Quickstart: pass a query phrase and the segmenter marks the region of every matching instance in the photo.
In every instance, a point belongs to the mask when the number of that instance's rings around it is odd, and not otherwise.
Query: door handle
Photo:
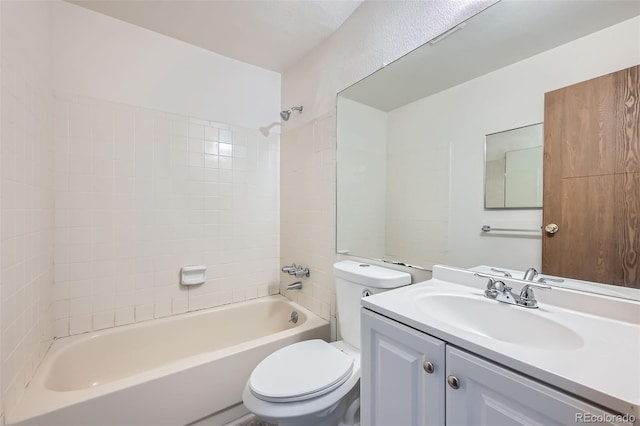
[[[557,224],[553,223],[546,225],[544,229],[548,234],[554,234],[558,232],[559,230],[559,228]]]

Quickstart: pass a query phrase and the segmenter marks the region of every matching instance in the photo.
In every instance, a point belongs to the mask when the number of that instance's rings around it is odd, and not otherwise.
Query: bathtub
[[[316,338],[329,339],[329,322],[281,296],[277,295],[200,311],[55,340],[19,402],[13,407],[7,407],[7,424],[17,425],[185,425],[240,406],[242,390],[253,368],[265,357],[277,349],[298,341]],[[298,319],[296,323],[290,321],[295,310]]]

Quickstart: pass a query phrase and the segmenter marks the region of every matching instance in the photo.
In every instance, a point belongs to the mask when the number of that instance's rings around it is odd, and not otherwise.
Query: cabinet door
[[[369,426],[444,425],[445,343],[432,337],[362,308],[361,319],[362,340],[361,353],[362,372],[361,379],[361,424]]]
[[[514,425],[542,425],[547,426],[583,423],[604,424],[614,424],[605,420],[613,420],[613,415],[582,401],[459,349],[448,346],[446,355],[447,377],[454,376],[459,380],[459,388],[455,389],[450,385],[446,386],[446,426],[486,425],[491,426]],[[602,416],[603,422],[594,422],[597,416]]]

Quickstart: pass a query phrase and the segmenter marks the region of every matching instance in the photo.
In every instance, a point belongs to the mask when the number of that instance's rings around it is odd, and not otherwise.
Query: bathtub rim
[[[329,322],[293,301],[279,294],[263,297],[170,316],[162,318],[119,326],[56,339],[50,347],[19,400],[10,407],[5,407],[5,418],[7,426],[18,423],[55,411],[75,405],[131,387],[192,368],[196,368],[214,360],[232,356],[238,353],[310,330],[324,326],[328,326]],[[195,316],[232,309],[240,304],[247,305],[262,303],[277,303],[283,302],[307,316],[305,322],[294,327],[227,347],[189,356],[149,370],[143,371],[93,387],[64,391],[56,391],[45,387],[49,370],[54,364],[60,352],[67,348],[104,334],[120,333],[124,328],[144,328]]]

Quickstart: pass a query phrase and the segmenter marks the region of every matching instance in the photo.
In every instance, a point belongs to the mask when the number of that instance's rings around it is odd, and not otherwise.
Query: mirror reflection
[[[433,44],[427,44],[340,93],[337,102],[337,252],[356,256],[404,263],[430,269],[435,263],[467,268],[486,264],[523,271],[531,267],[541,270],[542,258],[541,232],[482,232],[483,225],[498,229],[541,229],[542,209],[485,208],[485,166],[484,137],[544,121],[544,94],[548,92],[640,63],[640,43],[637,38],[640,21],[640,3],[623,1],[551,2],[503,0],[469,20],[464,27]]]
[[[486,135],[485,140],[485,208],[489,209],[504,208],[541,208],[543,191],[543,145],[544,139],[543,124],[537,124]]]

